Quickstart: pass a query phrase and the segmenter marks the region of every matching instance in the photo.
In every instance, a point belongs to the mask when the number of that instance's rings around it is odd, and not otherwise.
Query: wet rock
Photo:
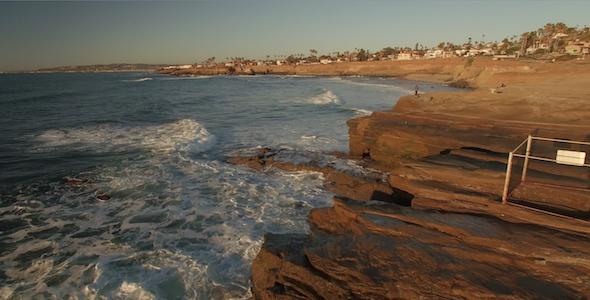
[[[306,171],[319,172],[323,174],[326,181],[326,187],[331,191],[337,194],[363,201],[368,201],[377,198],[384,201],[393,202],[398,201],[392,189],[386,181],[381,180],[382,173],[376,171],[372,176],[352,175],[337,169],[331,165],[311,158],[306,161],[295,164],[289,161],[283,161],[275,159],[283,154],[286,150],[274,150],[267,148],[262,148],[257,155],[249,157],[234,157],[229,160],[230,163],[244,165],[251,167],[258,170],[263,170],[268,167],[271,167],[287,171]]]
[[[112,199],[110,198],[112,197],[106,194],[98,194],[96,197],[97,199],[103,201]]]
[[[88,182],[88,180],[84,179],[69,178],[65,178],[66,182],[66,184],[75,186],[79,186],[83,184]]]

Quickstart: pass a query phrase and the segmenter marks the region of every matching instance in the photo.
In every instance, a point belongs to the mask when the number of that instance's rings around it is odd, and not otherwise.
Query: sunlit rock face
[[[530,135],[568,140],[590,141],[590,113],[585,104],[590,88],[579,76],[590,76],[590,69],[578,61],[561,65],[517,63],[501,65],[476,59],[472,66],[454,68],[453,79],[464,79],[478,89],[472,92],[454,93],[423,93],[402,97],[391,111],[375,112],[370,116],[349,120],[350,155],[371,168],[381,170],[386,179],[379,182],[351,175],[326,176],[327,187],[339,195],[334,198],[334,207],[314,209],[309,215],[310,235],[268,235],[253,265],[253,295],[255,299],[590,299],[589,275],[590,271],[590,195],[589,191],[590,173],[587,169],[546,162],[529,164],[526,184],[522,184],[522,161],[514,164],[514,179],[508,182],[514,192],[509,202],[520,206],[501,203],[509,154]],[[587,146],[575,147],[559,143],[539,144],[534,145],[531,154],[543,157],[554,157],[558,148],[590,152]],[[266,168],[272,165],[291,170],[312,170],[309,164],[284,167],[257,157],[245,162],[253,167]],[[574,187],[578,190],[556,188],[552,185]]]
[[[574,299],[588,297],[587,282],[589,262],[588,238],[565,234],[538,226],[526,226],[507,222],[494,218],[462,214],[420,210],[377,201],[361,202],[346,198],[335,198],[334,208],[316,209],[309,214],[309,221],[312,231],[310,235],[267,235],[263,247],[253,263],[253,294],[256,299],[492,299]]]

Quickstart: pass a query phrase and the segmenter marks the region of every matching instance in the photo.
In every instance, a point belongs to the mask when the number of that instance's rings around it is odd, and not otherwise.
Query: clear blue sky
[[[389,46],[412,47],[417,43],[432,48],[441,42],[464,43],[471,37],[479,42],[485,34],[485,41],[499,41],[506,37],[538,29],[548,23],[563,22],[570,27],[589,25],[590,1],[475,1],[471,0],[451,1],[293,1],[278,1],[134,1],[122,2],[114,1],[100,2],[82,1],[74,2],[26,1],[0,2],[0,71],[25,70],[61,66],[118,63],[145,63],[188,64],[201,62],[214,55],[217,61],[225,61],[227,57],[243,57],[251,59],[264,59],[268,55],[309,54],[309,49],[316,49],[320,55],[338,51],[343,52],[361,48],[377,51]]]

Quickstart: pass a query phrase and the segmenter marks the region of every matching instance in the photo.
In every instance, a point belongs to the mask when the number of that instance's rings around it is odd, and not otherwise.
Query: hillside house
[[[398,54],[397,59],[398,60],[410,60],[414,59],[414,56],[412,52],[406,51],[407,52],[402,52]]]
[[[188,69],[192,67],[194,65],[187,64],[189,65],[171,65],[165,68],[168,69]]]
[[[460,50],[455,50],[456,55],[459,56],[464,56],[467,51],[466,49],[458,49]]]
[[[485,47],[487,48],[480,49],[480,53],[483,53],[485,55],[494,55],[495,53],[496,52],[492,49],[491,45],[490,47]]]
[[[547,50],[550,48],[550,44],[553,42],[544,41],[546,42],[535,41],[532,46],[527,48],[526,51],[527,54],[531,54],[536,52],[536,51],[541,49],[546,50]]]
[[[580,55],[589,54],[590,52],[590,40],[577,40],[576,41],[572,41],[569,45],[565,47],[565,49],[568,54],[575,55]]]
[[[429,49],[431,50],[427,50],[424,56],[424,59],[441,58],[447,58],[455,56],[453,51],[447,51],[440,49]]]

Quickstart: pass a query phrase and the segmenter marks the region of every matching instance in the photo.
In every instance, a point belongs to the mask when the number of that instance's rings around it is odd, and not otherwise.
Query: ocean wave
[[[340,80],[343,82],[348,84],[355,85],[370,87],[375,87],[382,88],[387,90],[391,90],[406,94],[410,94],[414,93],[414,89],[409,89],[403,86],[399,86],[395,85],[387,84],[374,83],[360,82],[352,80]]]
[[[354,115],[363,116],[370,116],[373,112],[369,110],[362,109],[356,108],[349,108],[356,114]]]
[[[344,102],[330,90],[319,95],[307,98],[305,98],[295,99],[294,102],[301,103],[307,103],[319,105],[330,105],[339,106],[344,104]]]
[[[182,80],[201,79],[205,79],[214,77],[215,76],[197,75],[192,75],[190,76],[172,76],[160,79],[161,80],[167,80],[171,81],[178,80]]]
[[[184,151],[192,153],[204,152],[212,148],[216,139],[200,123],[187,119],[183,119],[170,123],[156,126],[136,127],[128,127],[117,125],[100,125],[91,127],[71,128],[48,130],[32,139],[41,144],[31,152],[47,152],[57,150],[100,153],[123,152],[144,149],[159,152]]]
[[[327,137],[312,135],[305,135],[300,137],[300,140],[305,144],[323,143],[330,144],[335,142],[336,140],[337,139]]]
[[[135,79],[125,80],[121,80],[124,82],[140,82],[153,80],[153,78],[145,77],[146,78]]]

